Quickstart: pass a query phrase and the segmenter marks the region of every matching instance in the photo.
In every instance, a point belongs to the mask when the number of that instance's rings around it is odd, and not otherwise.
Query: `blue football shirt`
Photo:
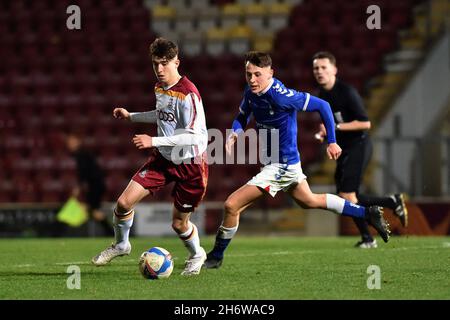
[[[273,78],[268,88],[259,94],[253,94],[247,84],[240,106],[240,112],[233,124],[233,130],[236,132],[243,130],[247,124],[252,113],[256,123],[257,129],[267,129],[268,134],[273,130],[278,130],[279,138],[278,153],[278,162],[289,165],[297,163],[301,160],[297,145],[297,111],[319,111],[327,130],[328,143],[336,142],[334,128],[334,121],[329,104],[325,101],[304,92],[299,92],[293,89],[286,88],[282,82],[275,78]],[[270,158],[270,153],[266,151],[271,149],[271,140],[268,136],[266,146],[263,146]]]

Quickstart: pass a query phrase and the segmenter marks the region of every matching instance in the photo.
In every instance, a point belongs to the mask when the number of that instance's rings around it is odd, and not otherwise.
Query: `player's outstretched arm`
[[[277,90],[272,92],[273,99],[277,101],[281,109],[288,110],[293,110],[311,112],[318,111],[324,124],[327,141],[330,144],[336,142],[335,131],[335,124],[331,108],[328,102],[304,92],[299,92],[295,90],[286,88],[283,85]],[[319,140],[323,138],[323,132],[316,136]]]
[[[132,122],[151,123],[156,123],[157,119],[157,111],[155,110],[150,111],[146,112],[138,112],[132,113],[128,112],[128,110],[124,108],[115,108],[113,111],[113,116],[116,118],[120,119],[124,119]]]
[[[304,110],[307,111],[318,111],[324,124],[326,130],[325,130],[328,143],[331,144],[336,143],[335,130],[335,125],[333,115],[329,103],[321,99],[314,96],[310,96],[310,98]]]
[[[132,122],[149,123],[156,123],[157,121],[157,110],[151,110],[153,111],[144,112],[140,112],[130,113],[130,119]]]

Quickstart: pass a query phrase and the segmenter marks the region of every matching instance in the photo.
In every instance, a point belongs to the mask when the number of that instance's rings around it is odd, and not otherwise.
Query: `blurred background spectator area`
[[[132,124],[115,120],[112,116],[112,108],[121,106],[133,111],[153,110],[155,101],[153,90],[155,79],[148,53],[149,44],[159,35],[178,42],[181,52],[180,72],[187,75],[198,87],[203,99],[209,128],[217,128],[223,132],[230,127],[239,105],[245,84],[243,54],[250,49],[269,51],[273,58],[275,75],[288,86],[303,91],[315,93],[310,57],[318,50],[331,50],[338,59],[340,77],[355,86],[364,96],[370,108],[370,94],[386,73],[386,56],[403,48],[404,30],[414,30],[420,9],[427,1],[415,0],[377,1],[263,0],[230,1],[220,0],[112,0],[108,1],[90,0],[5,0],[0,2],[0,171],[0,202],[62,202],[66,200],[76,178],[75,165],[64,145],[61,133],[74,130],[84,137],[86,146],[94,152],[106,174],[107,191],[105,200],[114,201],[133,174],[146,159],[146,152],[137,150],[130,140],[135,133],[156,134],[155,126]],[[214,165],[210,166],[210,179],[206,201],[223,201],[235,188],[244,183],[260,169],[257,165]],[[314,172],[322,163],[322,146],[312,139],[320,121],[318,114],[299,113],[299,146],[304,170]],[[377,4],[382,13],[382,30],[366,29],[367,6]],[[67,6],[77,4],[81,10],[81,30],[67,30]],[[375,118],[386,106],[378,105],[369,111]],[[157,200],[170,200],[170,193],[162,191],[156,196]],[[286,200],[282,197],[272,200],[274,206],[282,206]]]

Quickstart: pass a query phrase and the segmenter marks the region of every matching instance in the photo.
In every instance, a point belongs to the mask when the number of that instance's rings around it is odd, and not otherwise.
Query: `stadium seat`
[[[174,18],[174,29],[178,31],[178,32],[189,33],[194,33],[197,31],[195,22],[195,18],[197,14],[195,11],[189,10],[180,10],[178,9]]]
[[[15,201],[20,202],[36,202],[40,199],[37,193],[35,184],[33,180],[33,176],[28,172],[18,172],[17,170],[12,178],[12,183],[16,192],[15,197]]]
[[[176,15],[176,11],[175,8],[167,6],[158,5],[152,8],[152,30],[159,34],[164,34],[171,31],[173,22]]]
[[[273,31],[278,30],[284,27],[288,24],[288,18],[290,13],[291,5],[287,3],[275,2],[268,6],[268,12],[267,10],[268,20],[267,25],[268,29]]]
[[[228,36],[227,34],[228,40],[229,52],[236,55],[241,55],[245,54],[245,52],[249,51],[251,42],[250,40],[252,36],[252,29],[247,26],[243,25],[237,25],[228,30]]]
[[[53,174],[53,171],[49,170],[47,171],[41,171],[35,175],[35,182],[38,188],[37,192],[39,195],[39,201],[44,202],[64,202],[69,194],[67,194],[69,190],[65,190],[63,182],[59,178],[59,177]]]
[[[271,52],[273,48],[274,35],[269,33],[263,32],[264,33],[257,34],[253,37],[252,42],[252,46],[253,50],[264,52]]]
[[[203,50],[204,43],[204,39],[203,35],[199,32],[189,32],[188,30],[188,32],[184,34],[183,40],[181,41],[182,45],[181,45],[183,52],[186,56],[195,56],[200,54]]]
[[[238,25],[239,25],[244,16],[244,7],[238,3],[227,3],[222,7],[221,12],[221,27],[225,29],[229,29]]]
[[[220,14],[219,8],[218,7],[206,6],[202,6],[200,7],[196,7],[197,17],[197,25],[199,30],[205,31],[214,28],[218,27],[218,23]],[[194,1],[195,4],[199,1]]]
[[[267,19],[267,7],[259,3],[255,3],[252,1],[244,7],[245,24],[252,28],[253,30],[258,31],[264,30],[267,26],[266,17]]]
[[[107,192],[108,196],[111,200],[116,199],[118,198],[127,185],[129,181],[131,178],[131,176],[128,177],[128,176],[121,172],[115,170],[113,171],[107,172],[105,180],[107,188]]]
[[[207,53],[213,56],[218,56],[226,52],[226,44],[227,32],[225,29],[221,28],[213,28],[215,29],[210,29],[207,31],[205,49]]]
[[[383,11],[383,32],[369,32],[364,28],[354,28],[366,19],[365,9],[371,2],[338,0],[331,2],[317,0],[291,1],[261,0],[255,1],[215,0],[168,0],[131,0],[103,1],[81,0],[75,2],[83,9],[82,32],[66,30],[64,12],[71,1],[38,1],[19,0],[2,2],[0,14],[2,57],[0,64],[0,112],[9,111],[11,119],[0,119],[0,151],[7,151],[8,156],[1,166],[14,166],[13,176],[17,170],[55,170],[56,177],[64,167],[72,173],[62,179],[64,192],[51,195],[51,187],[42,188],[37,180],[48,181],[38,176],[34,186],[37,196],[30,196],[25,192],[20,199],[28,201],[53,201],[61,198],[73,181],[73,167],[57,134],[70,128],[91,134],[87,137],[88,146],[99,149],[99,144],[109,149],[101,153],[109,174],[117,171],[118,179],[123,182],[116,186],[110,181],[114,194],[108,194],[108,200],[114,200],[136,170],[136,164],[145,162],[145,153],[138,151],[129,140],[134,132],[156,132],[154,127],[118,123],[111,115],[112,107],[122,105],[142,112],[155,104],[153,71],[148,56],[148,47],[158,34],[178,41],[182,51],[180,70],[198,86],[203,99],[208,125],[225,132],[236,114],[245,84],[242,55],[248,49],[271,50],[276,75],[287,85],[303,91],[316,89],[310,68],[310,57],[316,51],[326,49],[335,52],[340,65],[339,74],[359,89],[363,88],[368,78],[380,72],[382,55],[397,47],[397,30],[409,25],[411,18],[411,0],[378,1]],[[210,185],[212,190],[207,199],[223,199],[254,172],[244,165],[229,172],[220,167],[217,174],[212,172],[210,177],[224,180],[225,189]],[[316,122],[301,115],[300,124],[309,135]],[[305,159],[314,159],[316,147],[304,146]],[[7,190],[1,199],[11,199],[11,193]],[[118,154],[118,150],[124,150],[128,155]],[[29,120],[28,114],[37,115]],[[163,194],[162,200],[171,195]]]

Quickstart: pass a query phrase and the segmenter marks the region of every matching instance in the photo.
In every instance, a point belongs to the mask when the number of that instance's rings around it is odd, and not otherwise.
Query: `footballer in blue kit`
[[[292,89],[287,89],[282,82],[275,78],[272,78],[267,89],[257,94],[252,93],[250,86],[246,88],[240,107],[240,112],[233,124],[233,131],[237,133],[243,132],[251,114],[253,114],[258,129],[277,129],[279,132],[279,153],[278,157],[279,163],[283,163],[289,165],[298,163],[300,160],[299,152],[297,146],[297,111],[319,111],[328,132],[333,132],[328,138],[328,143],[335,143],[336,139],[334,133],[334,120],[328,103],[307,93],[299,92]],[[270,145],[265,147],[270,150]],[[269,144],[272,140],[268,139]]]
[[[341,155],[341,149],[336,142],[334,121],[330,106],[327,102],[307,93],[301,92],[285,87],[282,82],[273,77],[272,61],[269,54],[250,50],[245,57],[245,72],[247,84],[238,114],[232,125],[232,132],[226,142],[226,151],[230,154],[238,135],[244,131],[252,114],[258,129],[278,130],[278,155],[275,159],[272,155],[259,173],[229,196],[224,203],[224,217],[217,233],[214,248],[208,253],[207,258],[203,266],[207,268],[219,268],[223,261],[225,251],[238,228],[240,215],[248,207],[258,199],[266,194],[274,197],[278,191],[283,191],[289,194],[297,204],[304,208],[319,208],[347,216],[365,218],[377,231],[385,242],[388,242],[390,233],[389,226],[384,219],[382,208],[377,206],[367,207],[356,205],[344,199],[332,194],[316,194],[311,191],[301,168],[300,155],[297,145],[297,112],[301,111],[312,112],[319,112],[327,131],[327,154],[330,159],[335,160]],[[265,148],[271,150],[270,146],[266,144]]]

